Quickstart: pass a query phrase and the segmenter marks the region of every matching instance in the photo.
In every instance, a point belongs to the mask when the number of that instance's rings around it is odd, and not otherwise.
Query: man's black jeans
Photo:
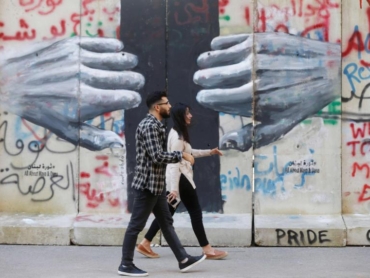
[[[173,226],[173,219],[169,210],[167,200],[164,189],[161,195],[154,195],[148,190],[143,191],[134,189],[134,194],[135,194],[131,218],[124,237],[122,249],[122,264],[126,266],[133,264],[133,257],[138,235],[144,228],[150,214],[152,211],[157,220],[161,230],[168,244],[179,262],[183,261],[188,256],[185,250],[179,240]]]

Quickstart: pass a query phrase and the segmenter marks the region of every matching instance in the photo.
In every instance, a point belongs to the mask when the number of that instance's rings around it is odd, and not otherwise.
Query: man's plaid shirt
[[[182,153],[178,151],[170,152],[172,153],[166,152],[166,133],[165,126],[151,114],[147,114],[147,117],[142,120],[139,124],[136,131],[136,164],[135,173],[132,185],[132,187],[141,190],[148,189],[155,195],[160,195],[164,189],[165,183],[165,171],[167,163],[176,163],[182,160]]]

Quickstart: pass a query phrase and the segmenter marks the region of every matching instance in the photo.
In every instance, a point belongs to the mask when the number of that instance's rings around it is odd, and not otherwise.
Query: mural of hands
[[[122,52],[123,43],[116,39],[106,38],[73,37],[44,45],[28,52],[28,54],[14,57],[5,60],[1,66],[0,81],[0,98],[2,108],[19,116],[35,124],[48,129],[61,138],[75,145],[79,145],[90,150],[99,150],[111,147],[123,147],[123,141],[117,134],[111,131],[99,129],[83,122],[102,114],[117,110],[137,107],[141,101],[141,97],[136,91],[143,87],[145,80],[141,74],[131,71],[139,62],[135,55]]]
[[[251,123],[239,130],[226,133],[220,140],[220,149],[237,149],[241,151],[247,151],[254,145],[255,149],[270,144],[281,138],[303,120],[313,115],[340,96],[340,80],[341,50],[339,44],[323,42],[283,33],[253,33],[216,37],[211,43],[211,51],[202,54],[197,58],[198,65],[201,69],[194,74],[194,82],[204,88],[197,95],[198,102],[204,106],[217,111],[247,117],[254,116],[255,126]]]

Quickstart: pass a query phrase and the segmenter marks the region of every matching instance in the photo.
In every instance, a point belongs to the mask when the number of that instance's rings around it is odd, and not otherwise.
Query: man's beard
[[[162,118],[167,119],[165,118],[170,118],[170,115],[168,111],[166,110],[160,110],[160,112],[159,113]]]

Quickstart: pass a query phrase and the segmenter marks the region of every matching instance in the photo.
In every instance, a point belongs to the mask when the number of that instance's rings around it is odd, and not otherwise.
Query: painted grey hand
[[[197,94],[197,101],[204,106],[217,111],[248,117],[252,117],[252,106],[254,100],[254,120],[258,122],[254,127],[250,124],[239,130],[227,133],[220,139],[220,149],[233,148],[246,152],[253,144],[257,148],[267,145],[281,138],[303,120],[319,111],[331,102],[340,96],[340,72],[341,54],[340,45],[312,40],[283,33],[256,33],[252,35],[246,34],[216,37],[211,43],[212,51],[201,54],[198,59],[198,64],[201,69],[194,74],[194,82],[205,88]],[[254,129],[254,138],[252,135]]]
[[[56,42],[40,48],[26,55],[12,58],[5,61],[1,68],[0,90],[0,97],[3,108],[33,123],[48,129],[64,140],[91,150],[99,150],[110,147],[123,147],[123,141],[117,134],[111,131],[99,129],[83,122],[107,112],[137,107],[141,101],[141,97],[136,91],[143,87],[145,80],[141,74],[129,71],[137,65],[137,56],[122,52],[123,44],[118,40],[110,38],[99,38],[75,37]]]

